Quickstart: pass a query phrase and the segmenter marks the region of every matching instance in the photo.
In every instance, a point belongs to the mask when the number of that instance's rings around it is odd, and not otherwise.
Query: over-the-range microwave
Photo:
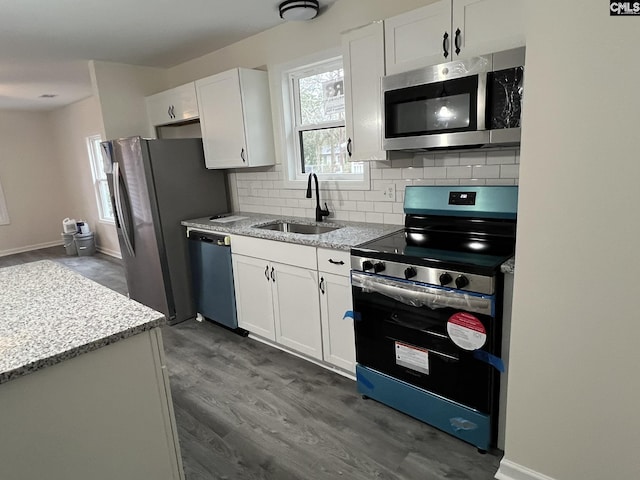
[[[523,86],[525,47],[437,65],[384,77],[382,81],[382,94],[384,131],[383,146],[384,150],[410,150],[415,151],[435,149],[516,145],[520,143],[520,127]]]

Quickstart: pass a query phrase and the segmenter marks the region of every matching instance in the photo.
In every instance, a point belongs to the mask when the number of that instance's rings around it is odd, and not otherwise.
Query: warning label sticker
[[[481,348],[486,342],[486,329],[480,320],[472,314],[465,312],[458,312],[450,317],[447,324],[447,331],[450,338],[456,345],[465,350],[476,350]]]
[[[428,350],[420,348],[407,344],[395,341],[396,364],[422,373],[429,374],[429,365]]]

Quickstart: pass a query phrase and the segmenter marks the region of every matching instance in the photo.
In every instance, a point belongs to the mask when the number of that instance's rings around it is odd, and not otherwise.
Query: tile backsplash
[[[404,219],[403,206],[405,186],[410,185],[518,185],[520,149],[503,149],[418,154],[384,162],[370,162],[371,190],[325,190],[320,181],[320,198],[322,203],[326,202],[332,214],[327,220],[342,220],[402,225]],[[234,210],[238,211],[310,218],[315,218],[315,196],[311,199],[305,198],[305,190],[283,188],[284,172],[280,164],[269,168],[230,171],[229,182]],[[395,188],[395,200],[386,194],[391,183]]]

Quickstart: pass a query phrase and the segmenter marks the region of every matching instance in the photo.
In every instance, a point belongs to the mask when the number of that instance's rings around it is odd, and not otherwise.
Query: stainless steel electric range
[[[351,275],[355,326],[358,390],[365,397],[374,399],[419,419],[472,444],[483,452],[496,446],[500,373],[504,369],[501,359],[501,315],[503,279],[499,266],[515,254],[517,186],[446,187],[440,186],[409,186],[404,193],[405,229],[351,249]]]

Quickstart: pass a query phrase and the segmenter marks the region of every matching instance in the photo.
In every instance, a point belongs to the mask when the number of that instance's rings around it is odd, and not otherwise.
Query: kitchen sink
[[[288,233],[307,234],[321,234],[333,231],[342,228],[338,226],[320,225],[314,225],[283,221],[279,221],[254,227],[259,229],[277,231]]]

